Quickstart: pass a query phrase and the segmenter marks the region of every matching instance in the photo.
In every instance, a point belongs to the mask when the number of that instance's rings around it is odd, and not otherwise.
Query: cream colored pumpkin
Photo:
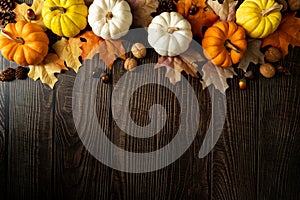
[[[279,5],[275,0],[245,0],[236,11],[236,23],[243,27],[248,35],[253,38],[263,38],[267,36],[275,31],[279,25],[281,21],[281,15],[280,11],[283,5]]]
[[[95,0],[91,5],[89,9],[88,21],[94,33],[104,39],[117,39],[127,34],[128,31],[132,23],[132,16],[130,8],[128,3],[124,0]]]
[[[183,16],[176,12],[164,12],[154,18],[149,26],[148,31],[148,41],[150,45],[154,48],[156,52],[162,56],[176,56],[186,51],[189,47],[189,45],[192,39],[191,25],[187,20],[183,18]]]

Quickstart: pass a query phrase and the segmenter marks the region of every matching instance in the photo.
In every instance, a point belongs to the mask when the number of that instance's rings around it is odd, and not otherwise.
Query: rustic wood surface
[[[169,200],[185,199],[189,200],[196,199],[206,200],[210,199],[243,200],[250,199],[295,200],[300,198],[300,64],[300,47],[293,48],[282,63],[291,70],[293,76],[284,76],[278,75],[268,80],[259,75],[257,65],[250,68],[257,74],[257,78],[249,83],[247,90],[241,91],[238,87],[238,77],[228,80],[230,87],[226,93],[227,99],[227,109],[226,120],[221,136],[213,150],[205,158],[199,159],[198,154],[207,130],[211,114],[211,102],[209,90],[203,90],[199,80],[186,76],[197,95],[201,115],[197,136],[187,151],[175,162],[164,168],[153,172],[136,174],[121,172],[106,166],[93,157],[83,145],[77,133],[72,114],[72,94],[76,73],[70,70],[58,75],[59,81],[53,91],[39,81],[35,82],[31,79],[0,83],[0,199],[108,199],[145,199],[149,200],[156,199]],[[132,120],[141,126],[149,123],[148,110],[154,104],[159,103],[166,108],[168,119],[164,127],[158,135],[146,140],[136,140],[126,135],[114,122],[111,112],[111,94],[121,76],[127,72],[122,67],[123,61],[117,60],[111,73],[112,84],[98,83],[96,100],[90,99],[91,103],[96,102],[99,123],[107,136],[118,146],[129,151],[152,151],[163,146],[172,140],[178,129],[180,109],[176,98],[172,92],[161,86],[152,84],[139,88],[131,98],[130,107]],[[84,61],[80,72],[89,74],[97,66],[104,69],[104,64],[97,59]],[[140,64],[157,62],[158,55],[150,50],[148,56]],[[0,60],[0,70],[18,65],[7,61],[1,55]],[[82,105],[82,112],[86,113],[87,105]],[[161,76],[164,69],[159,69],[156,73]],[[86,79],[83,84],[89,84],[90,80]],[[31,0],[17,1],[31,3]],[[124,119],[123,123],[127,124],[129,119]],[[82,92],[88,98],[89,94]],[[122,110],[122,105],[116,108]]]

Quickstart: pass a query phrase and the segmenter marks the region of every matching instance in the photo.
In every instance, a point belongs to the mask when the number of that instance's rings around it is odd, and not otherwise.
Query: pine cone
[[[0,75],[0,81],[4,82],[5,81],[11,81],[15,79],[15,69],[11,68],[8,68],[3,71],[2,72]]]
[[[13,11],[14,5],[12,1],[13,0],[1,0],[0,5],[0,28],[4,28],[6,24],[10,23],[15,22],[15,13]]]
[[[15,78],[18,79],[26,79],[29,71],[28,68],[27,68],[20,66],[16,68],[15,74]]]

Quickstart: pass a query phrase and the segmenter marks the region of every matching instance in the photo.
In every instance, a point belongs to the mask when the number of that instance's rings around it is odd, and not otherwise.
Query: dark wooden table
[[[53,91],[39,81],[29,80],[0,83],[0,199],[97,199],[101,200],[112,199],[163,199],[189,199],[217,199],[240,200],[248,199],[293,200],[300,199],[300,51],[299,47],[292,49],[282,64],[290,69],[293,75],[289,76],[278,75],[268,80],[259,75],[257,65],[250,68],[257,74],[257,78],[249,83],[245,91],[238,90],[238,77],[228,80],[230,87],[226,92],[227,102],[227,112],[222,134],[213,150],[203,159],[197,157],[209,124],[211,109],[211,102],[208,89],[203,90],[199,80],[186,76],[197,95],[201,115],[197,135],[191,146],[179,159],[165,168],[150,173],[125,173],[106,166],[93,157],[83,145],[77,133],[72,114],[72,94],[76,73],[70,70],[58,75],[59,81]],[[119,129],[111,115],[111,94],[117,82],[126,71],[122,67],[123,61],[117,60],[111,73],[112,84],[99,83],[95,101],[100,123],[108,138],[120,147],[130,151],[151,151],[166,144],[174,137],[179,125],[179,106],[175,96],[166,88],[152,84],[141,87],[134,93],[130,103],[131,117],[139,125],[149,124],[148,110],[155,103],[161,104],[166,108],[168,119],[162,131],[156,136],[146,140],[136,140]],[[85,61],[80,71],[90,73],[95,66],[104,66],[102,62],[95,59],[91,61]],[[157,61],[158,55],[150,50],[148,56],[140,62],[149,63]],[[0,57],[0,69],[17,66]],[[82,95],[90,95],[83,92]]]

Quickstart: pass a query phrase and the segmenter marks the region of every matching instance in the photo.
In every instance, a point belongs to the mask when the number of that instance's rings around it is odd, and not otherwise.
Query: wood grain
[[[9,93],[7,94],[9,99],[8,110],[9,123],[7,128],[8,134],[8,176],[7,185],[8,199],[20,199],[24,198],[31,199],[37,199],[43,197],[46,199],[51,194],[52,182],[51,184],[52,152],[53,116],[53,91],[46,86],[28,79],[25,81],[16,81],[9,83]]]
[[[230,200],[237,199],[256,199],[257,187],[257,163],[258,131],[258,105],[257,101],[258,97],[258,80],[247,81],[247,90],[241,91],[238,87],[239,78],[236,78],[228,81],[231,88],[226,92],[227,102],[227,115],[222,134],[212,153],[213,160],[212,175],[213,179],[212,186],[212,199],[226,199]],[[250,69],[257,73],[256,67],[250,67]],[[240,73],[239,77],[243,77]]]
[[[73,120],[72,111],[72,101],[75,101],[72,94],[75,78],[75,72],[69,71],[62,75],[57,90],[55,100],[56,104],[55,111],[55,121],[54,164],[54,190],[55,198],[62,199],[109,199],[111,176],[111,169],[107,167],[98,161],[86,150],[79,137]],[[94,69],[99,66],[99,58],[96,56],[93,60],[84,62],[82,68],[78,71],[85,78],[80,80],[80,88],[75,89],[82,95],[78,104],[80,106],[78,114],[84,117],[96,109],[99,113],[99,124],[86,124],[83,118],[84,123],[79,124],[83,127],[90,126],[99,126],[108,134],[110,134],[110,90],[111,86],[100,83],[98,87],[97,99],[90,98],[92,92],[96,92],[91,86],[91,82],[96,80],[91,77]],[[101,102],[94,107],[96,101]],[[93,134],[87,132],[84,134]]]
[[[2,82],[0,82],[0,198],[5,200],[6,196],[7,175],[7,129],[6,129],[8,122],[8,93],[8,85]],[[1,55],[0,57],[0,69],[1,71],[5,69],[9,64]]]
[[[299,145],[300,139],[300,115],[299,111],[300,107],[300,63],[299,65],[300,48],[289,49],[290,53],[282,63],[283,66],[287,67],[293,72],[293,76],[286,77],[282,76],[278,76],[270,80],[263,78],[260,79],[259,90],[259,141],[260,141],[258,150],[259,152],[259,192],[258,199],[298,199],[300,195],[300,172],[299,168],[300,164],[300,149]]]

